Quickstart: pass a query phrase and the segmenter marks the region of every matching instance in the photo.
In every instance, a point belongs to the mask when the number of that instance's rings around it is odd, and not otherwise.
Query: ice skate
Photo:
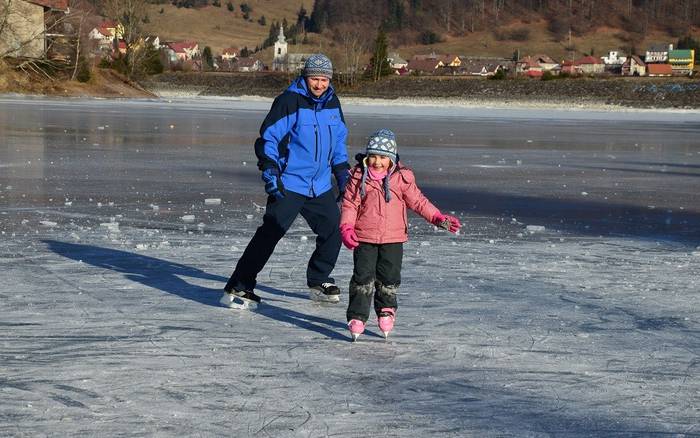
[[[355,342],[358,338],[364,331],[365,325],[361,320],[353,319],[348,322],[348,327],[351,333],[352,341]]]
[[[320,302],[336,303],[340,302],[340,290],[335,284],[330,282],[327,282],[320,285],[310,287],[310,298],[315,301]]]
[[[255,310],[262,299],[252,291],[239,291],[235,289],[231,291],[224,291],[224,293],[220,300],[220,304],[226,307],[244,310]]]
[[[391,308],[382,308],[378,314],[378,325],[380,330],[384,334],[385,340],[393,328],[396,314],[395,309]]]

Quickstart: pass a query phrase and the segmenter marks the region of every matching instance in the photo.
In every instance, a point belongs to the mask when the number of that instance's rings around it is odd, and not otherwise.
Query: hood
[[[316,97],[309,91],[305,80],[303,76],[299,76],[288,86],[287,91],[289,91],[301,95],[308,98],[317,103],[324,104],[329,101],[331,97],[336,93],[331,83],[325,93],[320,97]]]

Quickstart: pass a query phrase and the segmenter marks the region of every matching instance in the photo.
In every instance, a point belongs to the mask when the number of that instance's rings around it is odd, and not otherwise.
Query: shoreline
[[[571,112],[586,111],[617,113],[654,113],[677,114],[690,114],[697,113],[700,117],[700,110],[691,108],[675,108],[663,107],[655,108],[626,106],[624,105],[598,102],[566,102],[556,99],[547,100],[539,99],[507,99],[479,98],[464,99],[441,97],[428,98],[422,97],[372,98],[368,97],[348,96],[339,95],[343,106],[384,107],[407,107],[417,109],[425,109],[500,110],[551,110]],[[271,104],[274,98],[260,95],[217,95],[201,94],[201,90],[197,89],[185,90],[164,90],[150,89],[159,99],[169,101],[187,101],[250,102]]]

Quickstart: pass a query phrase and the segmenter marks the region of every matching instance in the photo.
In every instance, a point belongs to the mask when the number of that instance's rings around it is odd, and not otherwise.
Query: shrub
[[[505,80],[507,77],[507,75],[504,69],[499,69],[495,74],[489,77],[489,79],[494,80]]]
[[[86,60],[83,56],[80,56],[78,60],[78,65],[76,79],[80,82],[84,83],[90,81],[92,75],[89,63]]]

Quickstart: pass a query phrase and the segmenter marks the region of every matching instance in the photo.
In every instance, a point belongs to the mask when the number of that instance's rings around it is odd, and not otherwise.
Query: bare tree
[[[362,58],[369,49],[369,41],[367,37],[367,32],[362,29],[358,26],[348,25],[343,25],[338,27],[336,34],[341,47],[341,52],[342,61],[340,65],[340,70],[342,77],[345,77],[347,85],[354,86],[361,75],[361,62]]]
[[[125,72],[129,78],[133,78],[142,74],[142,68],[148,54],[144,37],[143,23],[147,15],[147,0],[103,0],[103,10],[107,17],[118,23],[117,38],[124,41],[126,48],[125,58],[127,70]]]

